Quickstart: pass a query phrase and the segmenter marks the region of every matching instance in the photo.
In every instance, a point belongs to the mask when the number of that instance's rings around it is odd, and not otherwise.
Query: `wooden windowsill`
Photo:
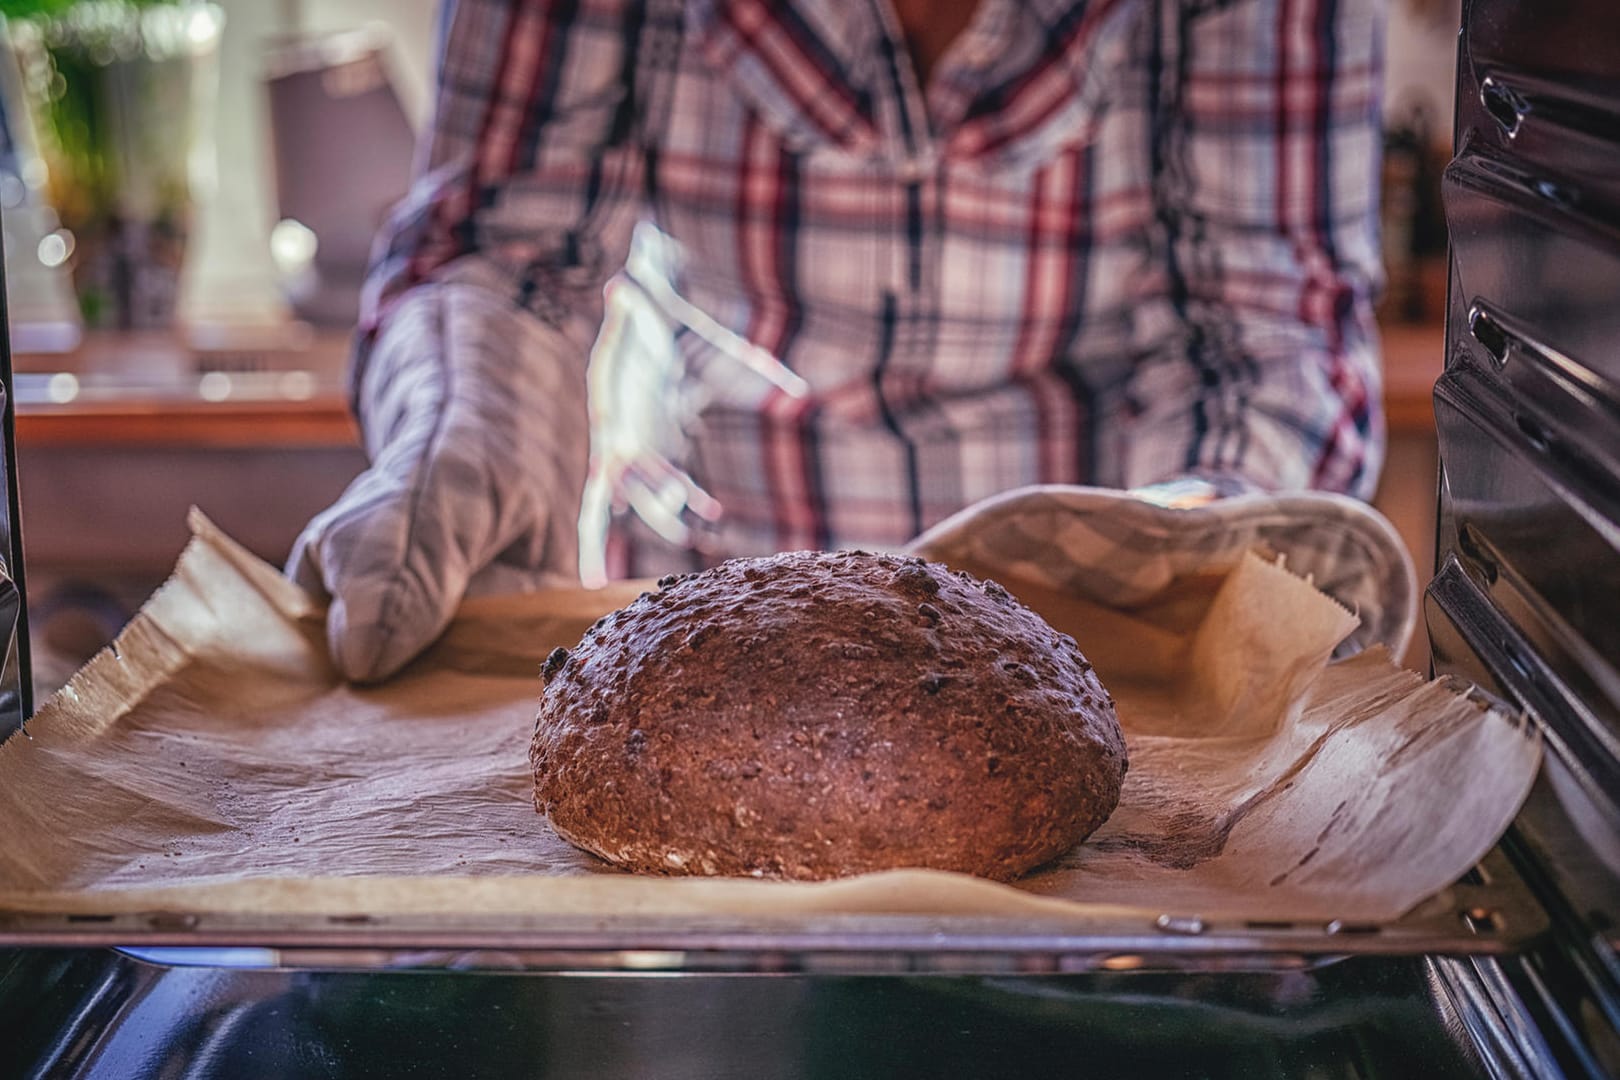
[[[357,430],[344,401],[340,399],[245,403],[213,402],[181,403],[132,402],[19,408],[16,439],[22,447],[95,447],[118,448],[165,446],[204,449],[309,449],[357,446]]]
[[[24,447],[149,447],[290,449],[356,446],[357,433],[347,406],[343,380],[349,334],[293,327],[217,333],[188,342],[173,334],[90,333],[69,353],[20,353],[13,358],[17,392],[17,440]]]

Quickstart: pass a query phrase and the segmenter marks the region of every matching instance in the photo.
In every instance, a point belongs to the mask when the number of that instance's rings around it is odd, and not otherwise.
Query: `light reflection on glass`
[[[80,390],[80,383],[76,376],[69,372],[59,372],[52,375],[47,383],[46,392],[48,399],[55,404],[67,404],[76,399]]]
[[[42,237],[38,244],[37,253],[40,263],[49,268],[55,268],[66,262],[73,250],[72,234],[66,230],[58,230]]]
[[[204,401],[217,402],[223,401],[231,395],[232,389],[232,381],[230,376],[222,372],[207,372],[199,379],[198,388],[198,394]]]

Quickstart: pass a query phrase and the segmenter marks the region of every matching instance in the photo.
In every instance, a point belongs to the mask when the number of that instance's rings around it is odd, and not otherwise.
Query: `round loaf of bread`
[[[1008,880],[1071,849],[1100,825],[1117,805],[1128,759],[1112,701],[1072,638],[1059,633],[1000,586],[917,558],[859,552],[797,552],[732,561],[703,573],[663,578],[658,588],[599,621],[573,650],[556,649],[544,664],[545,685],[531,750],[536,806],[569,841],[617,865],[640,872],[821,879],[899,867],[928,867]]]

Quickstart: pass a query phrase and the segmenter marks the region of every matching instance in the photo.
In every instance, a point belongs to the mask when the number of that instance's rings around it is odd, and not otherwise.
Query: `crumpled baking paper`
[[[623,873],[563,842],[534,810],[526,755],[538,697],[540,659],[640,590],[635,584],[469,601],[438,646],[385,685],[364,689],[341,684],[325,656],[320,605],[194,513],[194,537],[170,579],[117,639],[0,750],[0,911],[306,914],[774,916],[888,913],[1076,917],[1124,908],[1270,919],[1391,920],[1450,885],[1491,848],[1510,823],[1536,775],[1541,747],[1523,722],[1394,665],[1380,647],[1329,662],[1356,617],[1284,567],[1251,554],[1219,572],[1186,574],[1123,610],[1007,576],[1001,582],[1078,640],[1116,699],[1132,760],[1119,809],[1086,844],[1010,886],[937,871],[904,870],[823,884],[639,877]]]

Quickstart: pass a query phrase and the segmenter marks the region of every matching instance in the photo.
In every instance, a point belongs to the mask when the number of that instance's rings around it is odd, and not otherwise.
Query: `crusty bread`
[[[797,552],[729,562],[705,573],[664,578],[657,589],[598,622],[575,649],[551,653],[531,752],[536,806],[568,840],[620,866],[642,872],[820,879],[898,867],[931,867],[1008,880],[1070,849],[1100,825],[1117,805],[1128,760],[1112,701],[1076,645],[1000,587],[916,558],[855,552]]]

